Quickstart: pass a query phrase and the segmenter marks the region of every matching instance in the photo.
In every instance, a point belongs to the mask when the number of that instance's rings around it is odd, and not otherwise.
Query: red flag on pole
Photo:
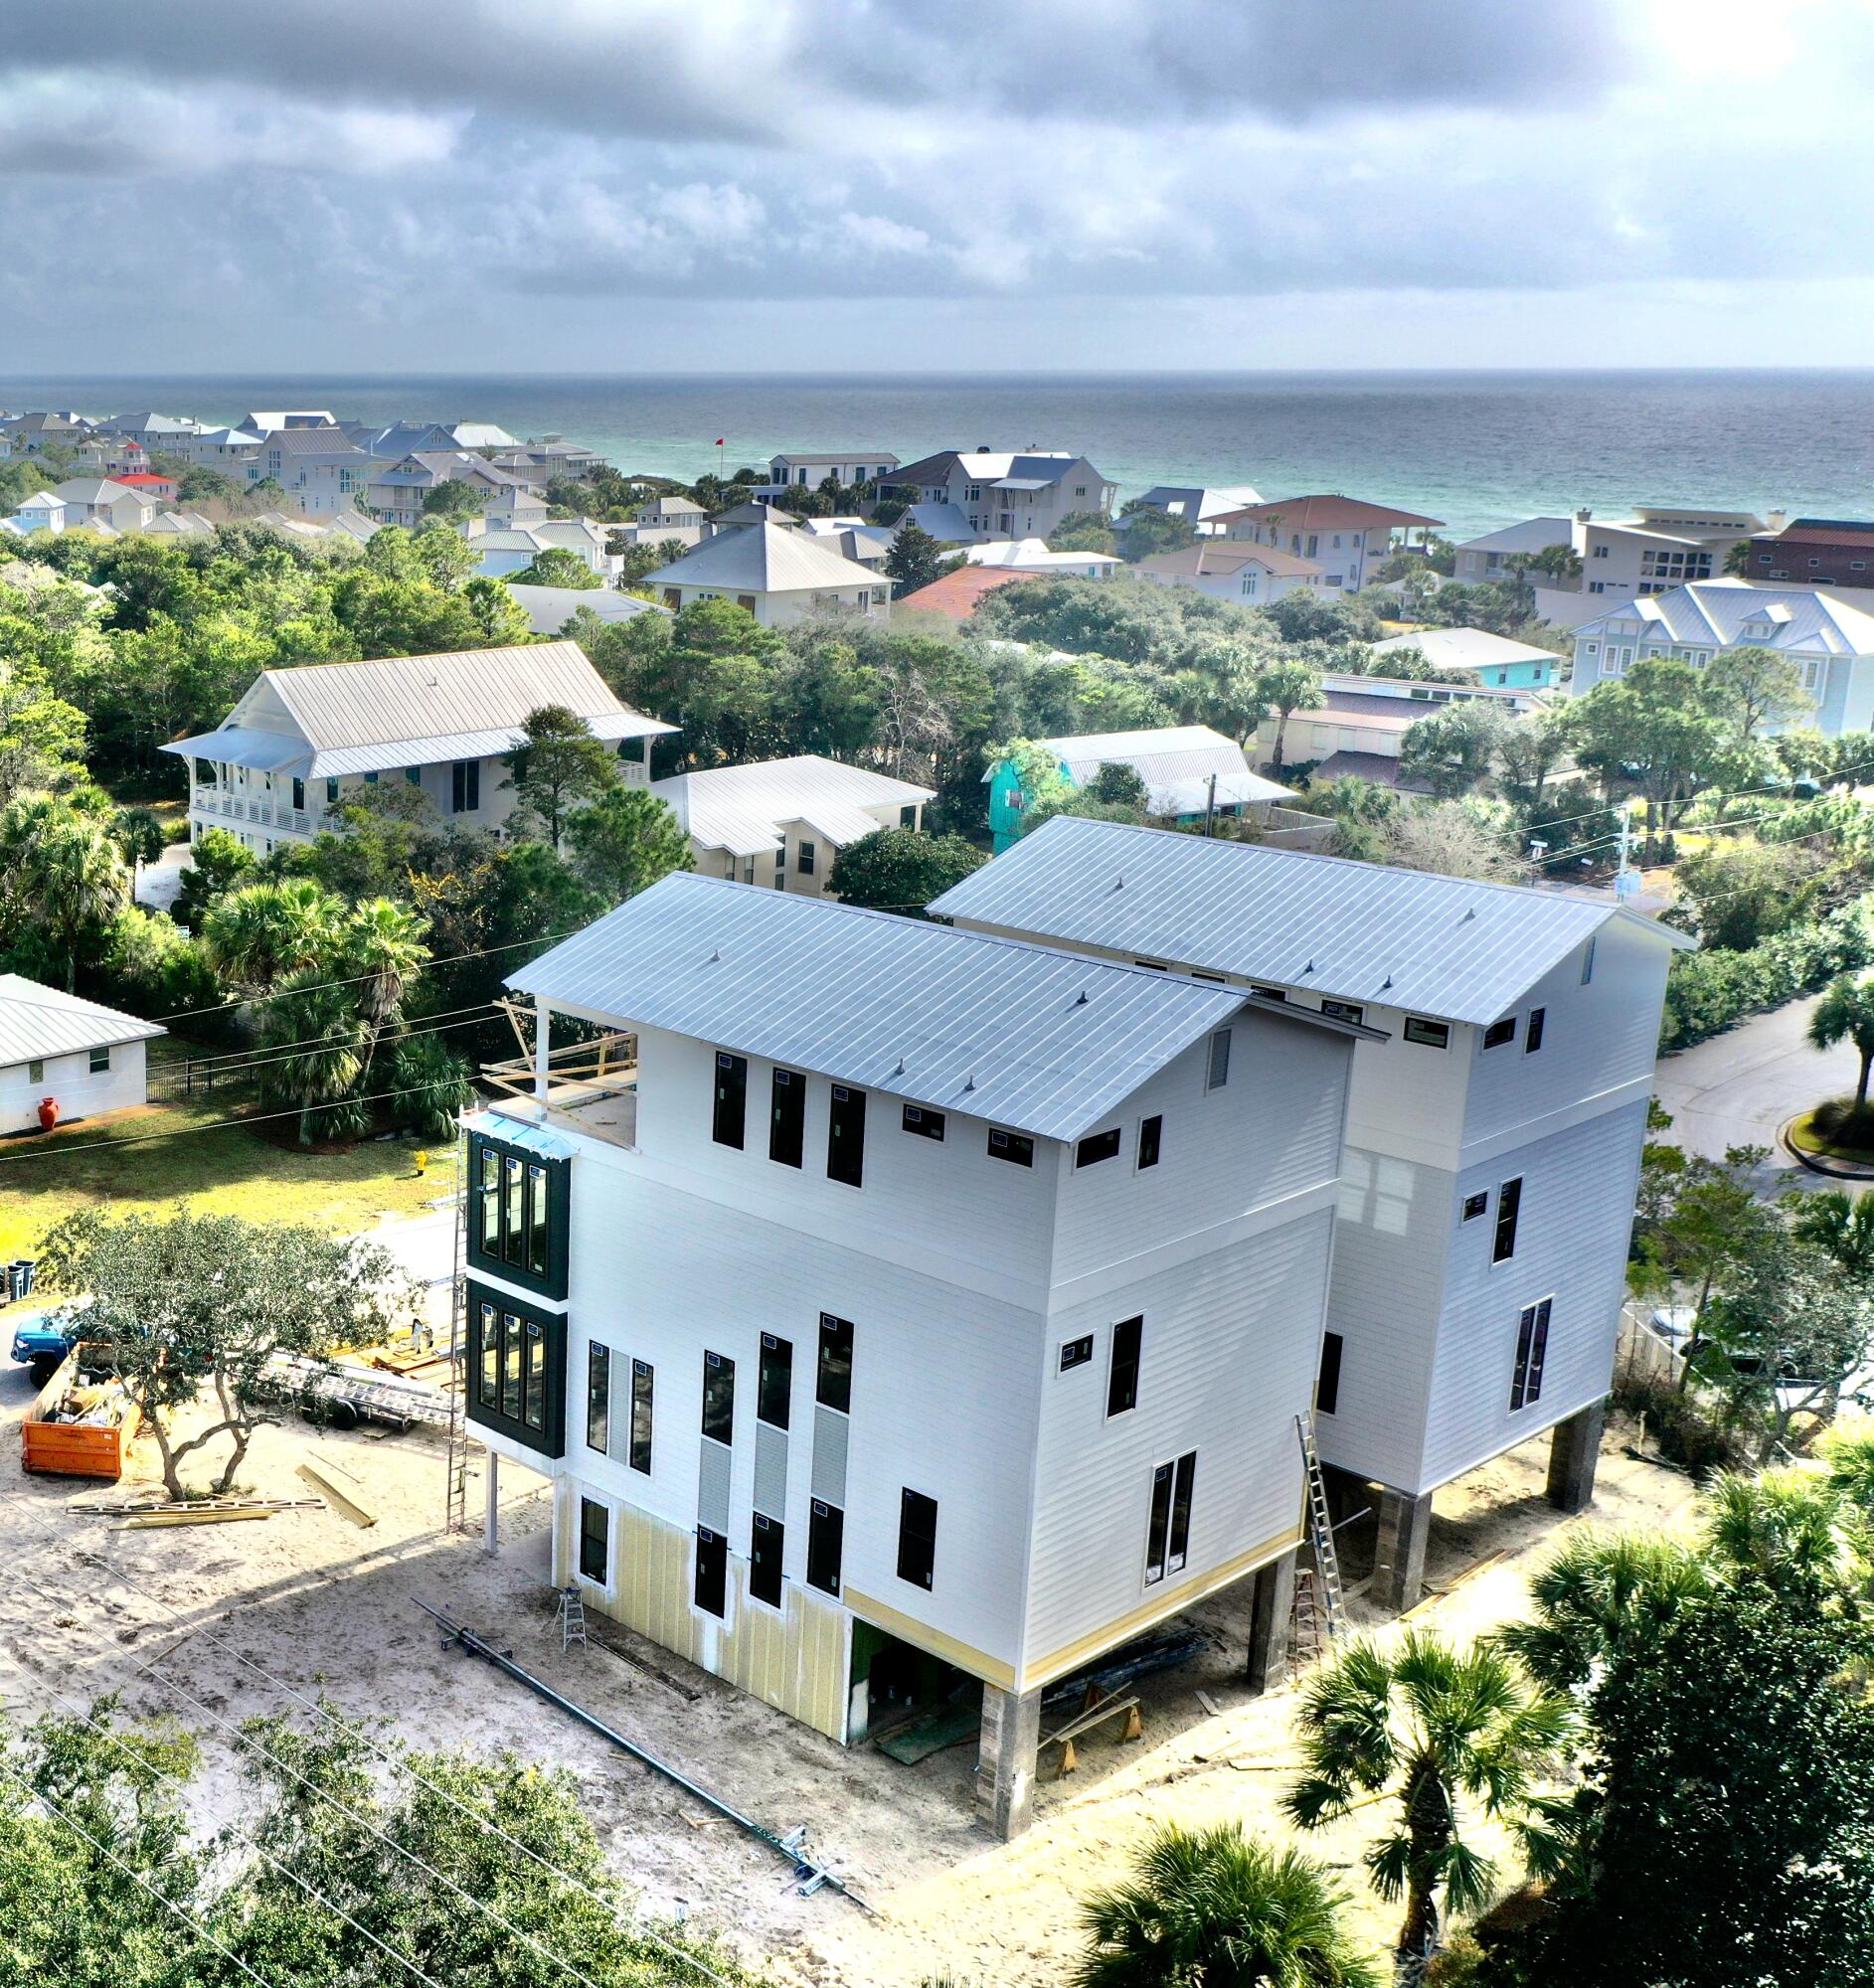
[[[716,444],[719,448],[726,445],[726,437],[717,437]]]

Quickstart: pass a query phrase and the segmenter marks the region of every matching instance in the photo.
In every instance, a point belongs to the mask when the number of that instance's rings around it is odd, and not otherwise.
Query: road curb
[[[1806,1153],[1793,1142],[1789,1135],[1791,1128],[1801,1114],[1793,1114],[1779,1127],[1777,1135],[1778,1143],[1801,1166],[1809,1171],[1826,1177],[1861,1183],[1874,1182],[1874,1164],[1832,1159]]]

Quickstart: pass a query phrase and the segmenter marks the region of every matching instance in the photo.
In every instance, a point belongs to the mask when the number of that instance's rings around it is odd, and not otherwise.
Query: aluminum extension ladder
[[[1345,1627],[1343,1598],[1331,1518],[1310,1415],[1297,1412],[1294,1419],[1303,1461],[1307,1536],[1313,1563],[1312,1579],[1295,1583],[1298,1608],[1305,1590],[1309,1616],[1319,1618],[1301,1626],[1312,1629],[1318,1646],[1323,1627],[1328,1643],[1338,1639]]]

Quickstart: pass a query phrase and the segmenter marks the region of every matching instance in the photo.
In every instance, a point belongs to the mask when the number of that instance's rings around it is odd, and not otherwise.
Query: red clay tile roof
[[[937,612],[959,622],[968,619],[980,599],[1004,584],[1052,576],[1032,571],[966,566],[937,579],[910,594],[899,597],[894,604],[895,611]]]
[[[1222,514],[1209,522],[1228,525],[1235,522],[1266,523],[1278,518],[1284,528],[1303,531],[1425,527],[1439,527],[1445,521],[1335,494],[1316,494],[1261,504]]]

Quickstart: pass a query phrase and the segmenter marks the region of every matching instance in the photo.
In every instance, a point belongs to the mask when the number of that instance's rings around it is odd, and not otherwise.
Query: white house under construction
[[[512,976],[540,1020],[534,1092],[469,1120],[468,1413],[490,1450],[555,1480],[555,1574],[597,1608],[843,1742],[865,1737],[874,1693],[937,1664],[983,1684],[981,1793],[1004,1834],[1026,1821],[1043,1689],[1226,1584],[1244,1581],[1254,1678],[1281,1634],[1304,1488],[1294,1424],[1317,1384],[1351,1065],[1371,1028],[1249,989],[694,876],[671,876]],[[555,1016],[631,1039],[621,1077],[562,1085],[548,1060]]]

